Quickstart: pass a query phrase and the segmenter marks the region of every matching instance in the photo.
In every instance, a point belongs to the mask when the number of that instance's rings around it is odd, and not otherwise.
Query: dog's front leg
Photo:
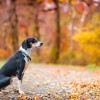
[[[22,89],[22,83],[23,73],[22,75],[25,65],[25,61],[23,60],[21,61],[20,59],[18,66],[19,64],[18,69],[18,89],[20,94],[25,94]]]
[[[22,89],[22,84],[21,80],[18,80],[18,89],[20,94],[25,94],[23,90]]]

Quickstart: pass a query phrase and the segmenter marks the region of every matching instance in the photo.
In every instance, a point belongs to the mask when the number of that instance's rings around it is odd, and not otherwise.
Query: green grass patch
[[[0,60],[0,69],[2,66],[6,61],[4,60]]]
[[[98,66],[95,64],[90,64],[86,66],[87,69],[92,70],[100,70],[100,66]]]

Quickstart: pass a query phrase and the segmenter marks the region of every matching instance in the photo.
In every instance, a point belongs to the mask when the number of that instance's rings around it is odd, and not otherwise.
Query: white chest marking
[[[21,47],[20,46],[20,50],[24,52],[25,54],[22,54],[26,57],[24,57],[25,63],[25,69],[24,67],[23,74],[25,72],[29,64],[29,58],[27,58],[26,54],[25,56],[26,53],[29,57],[31,54],[32,48],[26,50]]]
[[[25,72],[29,64],[29,61],[27,57],[25,55],[24,61],[25,59],[25,67],[23,71],[23,74]]]
[[[24,55],[25,56],[24,59],[26,64],[29,64],[29,59]]]

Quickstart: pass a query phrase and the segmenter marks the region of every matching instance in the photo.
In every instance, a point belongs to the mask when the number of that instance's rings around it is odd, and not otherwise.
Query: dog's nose
[[[42,46],[43,44],[41,41],[40,45]]]

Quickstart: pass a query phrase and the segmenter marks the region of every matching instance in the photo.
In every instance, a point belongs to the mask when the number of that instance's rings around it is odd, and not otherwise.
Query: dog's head
[[[40,47],[44,44],[43,43],[34,38],[28,38],[22,42],[22,48],[24,48],[26,50],[30,48],[35,48]]]

